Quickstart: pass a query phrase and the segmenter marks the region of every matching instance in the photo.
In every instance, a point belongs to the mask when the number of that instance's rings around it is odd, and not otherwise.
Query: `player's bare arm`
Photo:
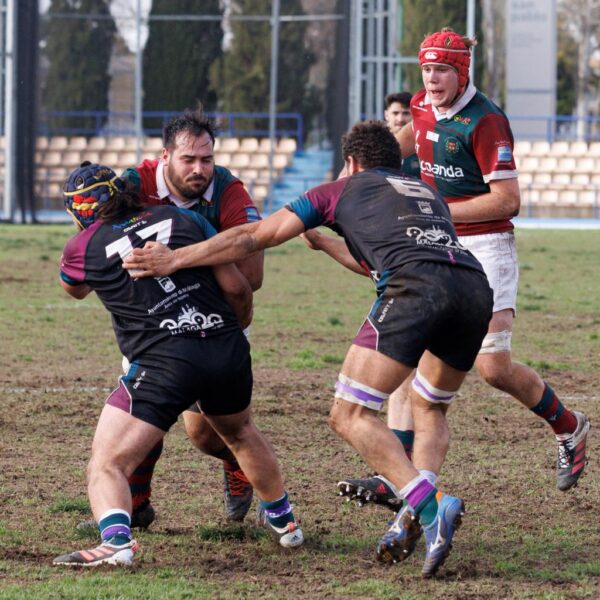
[[[236,265],[243,276],[247,279],[252,291],[256,291],[262,287],[264,270],[264,252],[260,251],[246,258],[236,262]]]
[[[459,223],[481,222],[506,219],[517,216],[520,209],[520,193],[517,177],[508,179],[496,180],[489,182],[490,192],[465,201],[449,203],[449,207],[453,221]]]
[[[92,288],[86,284],[82,283],[77,285],[71,285],[60,279],[60,283],[64,290],[75,299],[81,299],[85,298],[88,294],[92,292]]]
[[[402,157],[406,157],[411,155],[415,153],[415,138],[413,130],[412,122],[410,122],[405,125],[402,128],[395,136],[400,146],[401,154]]]
[[[323,234],[315,229],[309,229],[300,236],[310,249],[323,251],[343,266],[356,273],[366,276],[368,276],[368,272],[360,266],[351,254],[344,240],[340,238],[335,238],[332,236]]]
[[[266,248],[279,245],[303,232],[305,228],[300,218],[290,211],[284,208],[263,220],[231,228],[203,242],[172,250],[157,242],[147,242],[143,249],[136,248],[125,260],[123,264],[124,268],[135,271],[135,277],[160,276],[168,275],[179,269],[236,262]]]
[[[247,327],[250,323],[252,319],[253,294],[248,280],[243,276],[235,265],[231,264],[226,264],[213,267],[213,273],[229,304],[235,313],[238,320],[243,328]]]

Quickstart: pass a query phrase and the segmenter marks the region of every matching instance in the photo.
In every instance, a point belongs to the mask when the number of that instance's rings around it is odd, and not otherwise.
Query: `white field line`
[[[85,387],[75,385],[69,386],[45,388],[9,387],[0,387],[0,393],[4,394],[19,393],[39,394],[56,393],[87,392],[102,392],[104,393],[112,391],[115,387],[97,387],[99,386]],[[592,402],[600,400],[600,396],[580,394],[572,395],[563,395],[559,394],[560,401],[588,401]],[[510,395],[500,392],[494,392],[487,395],[497,398],[510,398]],[[461,392],[457,393],[460,397]]]

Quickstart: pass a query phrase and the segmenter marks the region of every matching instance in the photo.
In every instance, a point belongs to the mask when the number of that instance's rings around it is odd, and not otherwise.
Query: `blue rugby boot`
[[[399,510],[395,518],[390,522],[391,526],[379,541],[376,552],[376,557],[378,561],[386,563],[395,563],[403,561],[411,555],[414,550],[418,540],[422,533],[422,528],[416,515],[413,508],[405,501],[404,506]]]
[[[434,521],[423,529],[426,545],[425,561],[422,570],[422,577],[427,578],[432,577],[443,563],[451,550],[453,536],[461,524],[462,517],[465,513],[465,506],[461,499],[437,491],[438,510]]]

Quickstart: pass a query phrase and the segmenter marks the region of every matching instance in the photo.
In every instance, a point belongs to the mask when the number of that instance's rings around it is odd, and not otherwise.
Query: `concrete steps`
[[[271,195],[265,199],[263,207],[263,215],[271,214],[295,199],[308,189],[326,181],[331,178],[331,167],[334,154],[328,150],[317,150],[309,149],[296,152],[290,166],[285,169],[282,179],[274,185]]]

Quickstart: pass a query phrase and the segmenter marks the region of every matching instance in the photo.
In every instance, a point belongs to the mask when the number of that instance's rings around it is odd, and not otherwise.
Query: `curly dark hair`
[[[342,153],[345,161],[351,155],[363,169],[368,169],[378,167],[385,167],[399,169],[401,165],[401,156],[399,144],[384,121],[369,120],[356,123],[349,132],[342,137]]]
[[[145,205],[138,192],[130,181],[123,178],[119,178],[119,190],[113,193],[108,201],[99,204],[97,210],[97,218],[101,220],[105,223],[118,222],[126,213],[143,209]]]
[[[186,109],[183,114],[170,120],[163,129],[163,147],[171,149],[174,147],[176,137],[180,132],[185,132],[197,137],[205,133],[209,135],[214,145],[215,135],[214,126],[210,119],[207,118],[201,104],[195,109]]]

